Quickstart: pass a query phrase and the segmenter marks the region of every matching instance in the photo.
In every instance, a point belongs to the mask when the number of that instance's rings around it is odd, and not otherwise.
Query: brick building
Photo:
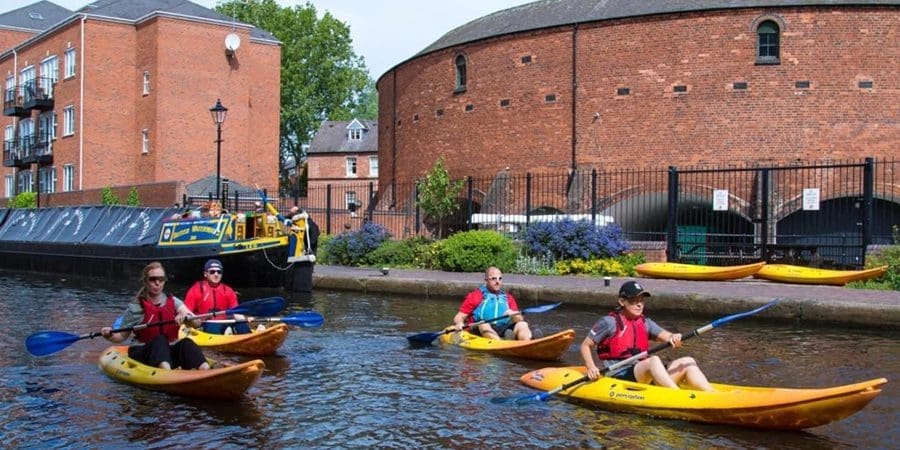
[[[0,73],[4,78],[4,103],[0,126],[4,131],[3,196],[10,197],[22,191],[39,191],[41,205],[98,203],[98,190],[108,186],[126,190],[137,186],[143,205],[170,205],[184,194],[201,195],[215,191],[217,164],[217,128],[209,112],[219,98],[228,111],[222,128],[221,176],[241,184],[278,190],[280,87],[280,44],[271,34],[185,0],[97,0],[74,12],[43,1],[0,15]],[[187,192],[186,186],[204,185],[200,192]],[[212,183],[193,183],[211,177]]]
[[[350,211],[356,216],[356,211],[370,207],[369,198],[378,187],[379,166],[378,149],[378,130],[376,121],[354,119],[350,121],[323,121],[316,133],[307,153],[308,174],[309,208],[326,208],[326,190],[330,188],[331,208]]]
[[[551,2],[535,2],[487,15],[452,30],[419,53],[390,69],[378,78],[380,179],[388,203],[405,204],[390,192],[393,186],[423,176],[438,157],[444,156],[452,176],[494,176],[507,167],[513,173],[591,169],[613,170],[744,164],[781,165],[803,162],[895,158],[900,154],[900,37],[900,1],[766,1],[736,0],[668,1],[611,1],[563,0]]]

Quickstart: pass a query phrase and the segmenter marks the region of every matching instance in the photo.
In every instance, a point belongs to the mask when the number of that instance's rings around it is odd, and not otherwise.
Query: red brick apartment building
[[[3,131],[3,196],[8,198],[25,191],[39,191],[41,205],[99,203],[99,189],[110,186],[123,193],[136,186],[144,205],[169,206],[184,194],[201,195],[215,191],[217,167],[217,128],[209,112],[219,98],[228,111],[222,127],[220,175],[241,184],[277,190],[278,176],[280,93],[280,43],[271,34],[185,0],[97,0],[74,12],[44,0],[0,15],[0,74],[4,78],[3,110],[0,127]]]
[[[342,211],[352,211],[351,217],[358,217],[357,212],[369,208],[370,195],[378,189],[379,166],[378,151],[378,130],[376,121],[354,119],[350,121],[324,121],[316,133],[307,153],[308,173],[308,208],[327,208],[327,193],[330,188],[331,208]]]
[[[484,16],[452,30],[425,49],[382,74],[378,79],[380,183],[385,189],[383,202],[404,204],[404,198],[391,199],[390,187],[422,177],[442,155],[452,176],[494,177],[507,166],[512,174],[590,169],[614,170],[743,164],[780,165],[802,162],[897,158],[900,150],[900,2],[883,0],[860,1],[770,0],[626,1],[561,0],[534,2]]]

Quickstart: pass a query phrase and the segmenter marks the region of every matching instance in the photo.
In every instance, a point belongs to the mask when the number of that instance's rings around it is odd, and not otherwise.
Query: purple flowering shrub
[[[368,221],[360,229],[346,232],[327,240],[324,244],[324,253],[327,257],[325,263],[352,266],[366,265],[370,254],[391,237],[388,231],[380,225]]]
[[[534,255],[551,255],[555,260],[578,259],[588,260],[594,258],[613,257],[621,255],[629,249],[627,242],[623,237],[621,227],[615,224],[599,227],[594,226],[591,222],[586,220],[574,221],[569,218],[558,222],[539,222],[533,223],[522,233],[522,240],[527,251]]]

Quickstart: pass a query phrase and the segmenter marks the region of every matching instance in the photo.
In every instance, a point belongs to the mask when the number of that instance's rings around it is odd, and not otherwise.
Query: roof
[[[5,13],[0,14],[0,28],[4,28],[31,31],[37,33],[44,31],[56,24],[72,15],[74,12],[49,1],[40,1]]]
[[[899,6],[900,1],[894,0],[648,0],[641,1],[627,0],[541,0],[492,13],[474,20],[452,30],[409,59],[398,64],[398,66],[423,55],[462,44],[510,34],[581,23],[655,15],[725,9],[816,6]]]
[[[215,195],[216,189],[216,176],[213,174],[191,182],[185,186],[185,191],[188,196],[207,196],[211,194]],[[234,180],[229,180],[229,185],[228,194],[231,198],[235,192],[239,192],[244,196],[256,197],[259,191],[254,187],[244,185]],[[224,186],[224,181],[220,183],[220,188]],[[223,173],[222,179],[228,179]]]
[[[377,121],[369,120],[359,120],[355,119],[350,121],[323,121],[310,145],[308,154],[325,153],[358,153],[369,152],[378,153],[378,140]],[[362,139],[357,141],[348,140],[348,126],[355,121],[362,125],[366,130],[363,134]]]

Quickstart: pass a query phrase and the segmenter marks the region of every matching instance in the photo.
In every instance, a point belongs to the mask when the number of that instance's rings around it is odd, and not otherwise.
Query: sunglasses
[[[212,275],[217,274],[221,274],[222,272],[223,271],[216,269],[212,269],[214,270],[208,270],[207,273]]]
[[[503,279],[503,277],[501,276],[491,276],[493,277],[488,277],[485,279],[492,281],[499,281]]]
[[[160,282],[164,283],[166,281],[166,277],[164,276],[150,276],[146,278],[148,282]]]

